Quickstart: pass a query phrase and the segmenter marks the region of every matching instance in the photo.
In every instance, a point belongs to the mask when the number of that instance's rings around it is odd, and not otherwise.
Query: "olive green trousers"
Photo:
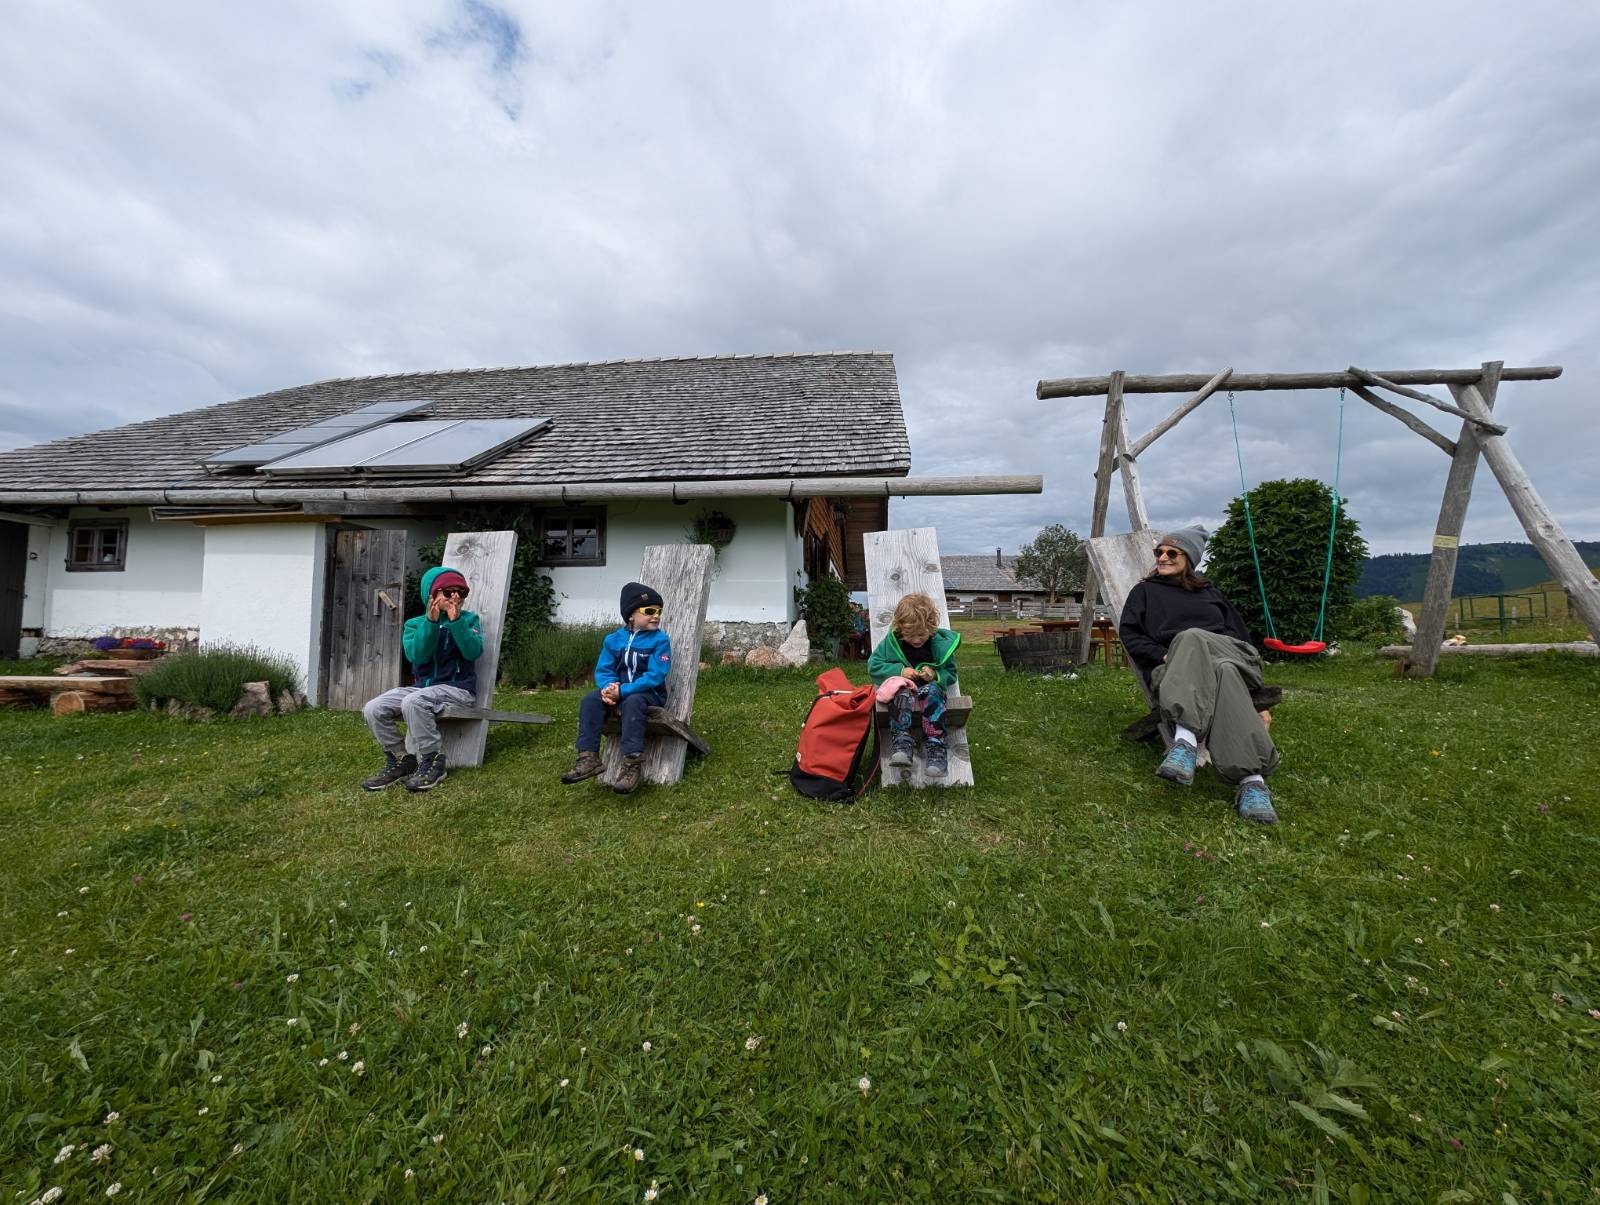
[[[1206,746],[1219,777],[1233,784],[1252,774],[1269,775],[1277,766],[1280,757],[1254,704],[1250,693],[1262,685],[1261,660],[1256,648],[1235,638],[1198,629],[1181,631],[1169,647],[1166,661],[1152,671],[1151,682],[1163,720],[1192,729]]]

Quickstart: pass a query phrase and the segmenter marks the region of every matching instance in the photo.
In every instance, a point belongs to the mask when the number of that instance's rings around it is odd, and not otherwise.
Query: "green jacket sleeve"
[[[404,626],[402,637],[402,645],[405,656],[414,665],[431,660],[437,647],[437,626],[424,615],[409,619]]]
[[[948,690],[955,685],[958,675],[954,654],[960,643],[960,635],[949,629],[939,629],[940,643],[948,642],[936,666],[937,678],[941,686]]]
[[[868,662],[868,671],[874,684],[878,685],[899,674],[906,665],[903,652],[892,631],[886,634],[870,655]]]
[[[483,651],[483,642],[480,619],[474,612],[463,611],[456,620],[443,622],[440,626],[448,630],[462,659],[470,662],[478,659]]]

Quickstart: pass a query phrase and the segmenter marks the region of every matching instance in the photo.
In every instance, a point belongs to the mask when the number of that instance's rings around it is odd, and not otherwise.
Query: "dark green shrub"
[[[808,637],[812,645],[828,648],[854,631],[849,589],[842,580],[830,576],[821,578],[805,586],[796,588],[795,594],[802,617],[806,620]]]
[[[218,644],[197,652],[172,654],[161,659],[151,671],[136,680],[136,696],[142,705],[160,704],[173,700],[226,713],[236,704],[246,682],[266,681],[274,699],[284,690],[298,690],[298,672],[293,662],[281,654],[253,647]]]
[[[1397,642],[1404,637],[1404,628],[1398,613],[1399,602],[1394,598],[1386,595],[1376,595],[1358,600],[1352,604],[1345,618],[1340,634],[1340,638],[1384,644]]]
[[[490,503],[466,506],[452,517],[452,528],[458,531],[484,531],[515,530],[519,536],[512,572],[503,629],[506,641],[517,641],[522,633],[551,625],[556,607],[556,598],[552,578],[539,570],[543,546],[537,510],[523,505]],[[405,616],[409,618],[423,614],[426,608],[419,594],[422,572],[443,562],[446,537],[442,536],[419,547],[421,572],[407,574]],[[502,665],[507,660],[502,649]]]
[[[1311,479],[1266,481],[1252,489],[1249,496],[1257,549],[1269,607],[1279,637],[1292,644],[1313,638],[1322,591],[1333,495],[1327,485]],[[1241,497],[1229,503],[1227,518],[1211,540],[1205,573],[1240,611],[1255,636],[1268,635]],[[1331,642],[1342,635],[1368,549],[1358,527],[1341,502],[1337,523],[1323,639]]]
[[[592,685],[593,672],[604,638],[614,628],[599,626],[555,625],[524,630],[508,657],[501,658],[501,675],[507,682],[526,688],[564,680],[572,685]]]

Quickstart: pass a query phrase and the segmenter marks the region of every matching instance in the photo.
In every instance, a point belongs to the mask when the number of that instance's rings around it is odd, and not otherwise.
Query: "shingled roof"
[[[969,592],[974,591],[1043,592],[1035,582],[1019,583],[1014,572],[1016,556],[1002,556],[998,566],[994,555],[951,554],[940,557],[944,586],[947,591]]]
[[[573,481],[614,482],[871,475],[904,476],[910,471],[910,453],[892,354],[878,351],[633,360],[532,367],[401,374],[323,381],[0,454],[0,493],[15,497],[19,491],[326,486],[380,484],[385,489],[441,484],[441,477],[385,478],[378,484],[357,477],[301,481],[250,473],[207,474],[199,462],[210,455],[380,401],[427,400],[426,419],[550,417],[553,426],[487,464],[442,480],[461,485],[550,485]]]

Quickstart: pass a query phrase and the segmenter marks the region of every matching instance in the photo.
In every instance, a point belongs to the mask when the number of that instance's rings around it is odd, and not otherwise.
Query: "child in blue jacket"
[[[447,768],[437,721],[440,713],[450,705],[474,706],[477,682],[475,662],[484,652],[479,616],[463,606],[470,591],[465,577],[458,571],[441,565],[427,571],[422,578],[421,594],[428,607],[426,614],[407,621],[402,634],[403,651],[412,664],[415,686],[394,688],[369,701],[362,710],[364,718],[385,756],[385,767],[361,784],[364,790],[377,791],[403,781],[407,791],[430,790],[446,777]],[[404,719],[407,734],[402,739],[396,721]]]
[[[599,754],[602,724],[613,707],[620,715],[623,764],[612,786],[617,793],[628,794],[637,789],[642,771],[647,707],[664,705],[667,699],[667,682],[671,667],[670,638],[660,628],[663,599],[656,590],[639,582],[629,582],[621,592],[620,604],[623,626],[605,637],[595,668],[596,689],[585,696],[580,705],[577,760],[560,781],[571,784],[599,775],[604,767]]]

